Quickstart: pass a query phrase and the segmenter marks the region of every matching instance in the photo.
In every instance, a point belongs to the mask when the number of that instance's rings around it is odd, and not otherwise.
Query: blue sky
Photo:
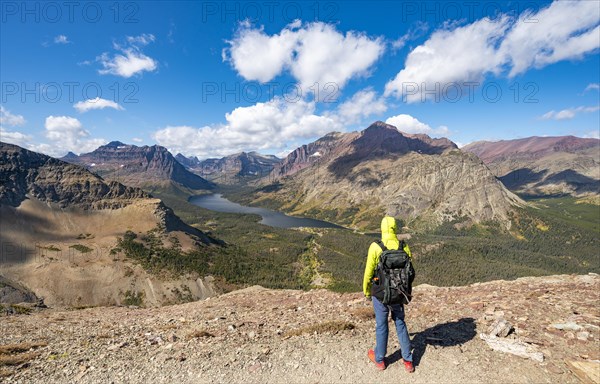
[[[226,2],[218,1],[188,2],[2,2],[0,69],[2,91],[0,139],[55,156],[87,152],[113,139],[137,145],[161,144],[173,151],[205,158],[255,150],[280,156],[329,132],[363,129],[376,119],[389,122],[405,132],[444,136],[458,143],[550,135],[598,137],[600,126],[599,104],[600,62],[600,3],[595,0],[548,2],[400,2],[384,1]]]

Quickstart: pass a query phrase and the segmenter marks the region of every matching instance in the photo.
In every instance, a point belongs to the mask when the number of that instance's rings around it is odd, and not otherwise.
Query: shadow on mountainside
[[[462,318],[454,322],[448,322],[431,327],[415,334],[412,339],[413,353],[413,362],[415,366],[418,366],[422,357],[425,353],[427,345],[438,347],[451,347],[463,344],[473,339],[476,335],[476,326],[474,318]],[[392,354],[388,360],[389,365],[401,360],[401,352],[398,350]]]
[[[351,144],[352,149],[350,153],[339,157],[333,161],[328,166],[328,170],[335,175],[338,180],[351,176],[352,171],[357,165],[366,161],[367,159],[372,160],[385,159],[396,160],[397,158],[410,152],[416,152],[428,155],[439,155],[451,147],[457,148],[454,144],[446,140],[448,144],[444,142],[437,145],[421,137],[415,137],[403,134],[394,127],[383,123],[375,123],[370,126],[355,140]],[[379,183],[378,179],[373,176],[366,183]]]

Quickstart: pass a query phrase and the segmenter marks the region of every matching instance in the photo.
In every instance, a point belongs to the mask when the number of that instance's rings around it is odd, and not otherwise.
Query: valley
[[[245,168],[233,167],[238,181],[216,185],[197,176],[191,163],[184,168],[166,149],[134,146],[113,142],[89,154],[64,159],[86,166],[134,198],[147,199],[147,203],[118,200],[65,198],[44,193],[21,204],[15,198],[28,184],[3,189],[13,207],[3,205],[3,244],[34,244],[24,252],[35,256],[23,263],[14,263],[8,251],[2,253],[9,266],[2,271],[54,305],[80,306],[118,304],[134,298],[137,305],[148,306],[193,300],[253,285],[282,289],[326,288],[340,292],[360,291],[367,247],[378,235],[378,222],[385,212],[398,216],[414,255],[418,284],[456,286],[491,280],[556,274],[600,272],[600,262],[597,257],[600,208],[593,196],[517,197],[502,185],[476,156],[460,151],[451,141],[399,133],[394,127],[378,122],[362,131],[345,134],[332,133],[291,153],[285,160],[269,162],[270,175],[241,180]],[[207,199],[206,193],[221,194],[226,198],[246,206],[237,213],[218,212],[197,206],[193,197]],[[261,216],[249,212],[286,217],[279,212],[306,217],[304,224],[261,224]],[[210,164],[243,164],[237,155]],[[343,228],[325,228],[312,219],[326,220]],[[57,273],[68,277],[66,286],[51,281]],[[37,177],[34,190],[44,181],[49,186],[53,179]],[[115,178],[132,183],[124,191]],[[73,169],[78,178],[89,177],[78,168]],[[80,188],[78,179],[71,177],[73,188]],[[100,285],[86,283],[95,275]],[[252,152],[253,159],[269,158]],[[202,240],[190,242],[190,233]],[[36,160],[44,168],[45,157]]]

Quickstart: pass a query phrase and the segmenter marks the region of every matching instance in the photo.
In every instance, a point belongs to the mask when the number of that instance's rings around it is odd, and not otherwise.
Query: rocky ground
[[[374,344],[374,320],[370,306],[359,294],[339,294],[323,290],[307,291],[275,290],[253,287],[218,297],[182,305],[142,309],[119,307],[102,307],[79,310],[48,309],[30,313],[0,317],[0,381],[8,383],[159,383],[163,382],[186,383],[355,383],[563,383],[594,382],[600,373],[600,279],[597,274],[579,276],[555,276],[491,282],[451,288],[420,286],[415,288],[414,300],[407,308],[407,322],[413,344],[416,370],[413,374],[406,373],[400,359],[395,334],[391,331],[388,355],[388,369],[379,372],[368,359],[367,350]],[[524,343],[528,350],[544,354],[542,362],[493,350],[479,335],[487,332],[496,319],[504,319],[515,328],[503,341]]]

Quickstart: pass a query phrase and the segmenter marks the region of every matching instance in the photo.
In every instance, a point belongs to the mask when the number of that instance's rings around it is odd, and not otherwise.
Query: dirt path
[[[566,361],[589,363],[600,360],[599,335],[600,323],[599,302],[600,280],[597,275],[526,278],[511,282],[494,282],[456,288],[416,287],[414,301],[407,308],[407,322],[413,342],[416,370],[413,374],[406,373],[397,353],[398,341],[391,331],[388,354],[389,368],[378,372],[365,355],[374,342],[374,321],[372,311],[359,294],[338,294],[323,290],[305,292],[285,290],[277,291],[254,287],[203,301],[168,307],[143,309],[117,308],[94,308],[74,311],[53,309],[27,315],[0,317],[0,345],[40,342],[48,343],[29,352],[9,353],[0,351],[0,381],[8,383],[62,383],[69,382],[92,383],[214,383],[530,383],[579,383]],[[499,316],[511,321],[519,338],[533,344],[546,357],[542,363],[494,351],[479,336]],[[553,324],[570,322],[581,327],[578,332],[556,329]],[[8,359],[22,356],[24,361],[12,366],[2,366]]]

